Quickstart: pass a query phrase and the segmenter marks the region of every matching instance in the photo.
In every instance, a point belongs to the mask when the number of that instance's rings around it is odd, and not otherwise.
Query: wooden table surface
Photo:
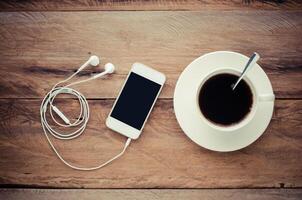
[[[5,0],[0,2],[0,195],[0,199],[60,199],[65,198],[94,199],[232,199],[302,199],[302,2],[298,0],[261,1],[223,0],[144,1],[140,0],[112,1],[79,0],[75,1],[13,1]],[[253,144],[239,151],[228,153],[212,152],[198,146],[185,136],[176,120],[173,108],[173,95],[176,81],[180,74],[191,61],[203,54],[218,50],[230,50],[249,55],[256,50],[262,57],[259,62],[271,80],[276,95],[275,108],[272,120],[264,135]],[[110,61],[118,67],[115,74],[77,87],[88,99],[91,110],[91,117],[86,131],[80,138],[67,142],[54,140],[55,145],[70,162],[82,165],[95,165],[111,157],[121,149],[125,138],[104,127],[104,121],[132,64],[138,61],[150,66],[166,74],[167,81],[141,137],[132,143],[124,156],[103,169],[90,172],[83,172],[72,170],[61,163],[50,148],[41,129],[39,111],[41,100],[54,84],[74,72],[80,64],[93,54],[100,56],[103,64]],[[76,100],[63,97],[56,101],[67,115],[76,118],[78,105]],[[79,79],[84,79],[102,70],[102,66],[95,69],[89,68],[80,74]]]

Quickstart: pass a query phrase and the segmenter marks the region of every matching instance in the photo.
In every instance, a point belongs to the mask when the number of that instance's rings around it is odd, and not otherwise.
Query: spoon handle
[[[253,54],[248,61],[245,67],[237,81],[232,88],[234,90],[239,83],[247,72],[248,70],[246,69],[249,69],[254,66],[254,65],[260,58],[259,54],[255,52]]]

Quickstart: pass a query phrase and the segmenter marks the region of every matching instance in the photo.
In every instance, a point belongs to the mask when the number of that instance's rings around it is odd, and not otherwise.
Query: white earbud
[[[100,62],[98,57],[94,55],[90,57],[78,70],[78,72],[82,70],[89,65],[96,66],[100,63],[98,62]]]
[[[114,72],[115,70],[115,66],[111,63],[106,63],[105,66],[105,71],[110,74]]]
[[[104,75],[113,73],[115,69],[115,66],[111,63],[106,63],[105,66],[105,71],[102,72],[98,74],[93,76],[93,80],[94,79],[104,76]]]
[[[88,61],[90,65],[95,66],[99,65],[100,62],[99,57],[98,57],[94,55],[90,57]]]

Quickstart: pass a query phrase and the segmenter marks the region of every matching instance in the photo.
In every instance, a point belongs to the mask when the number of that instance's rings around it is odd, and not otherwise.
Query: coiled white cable
[[[70,87],[74,85],[89,81],[102,76],[110,72],[106,70],[100,74],[85,80],[75,82],[68,84],[64,86],[59,86],[71,79],[77,74],[85,67],[89,64],[88,60],[86,63],[79,68],[76,72],[66,79],[55,84],[51,90],[47,94],[44,98],[41,104],[40,108],[40,112],[41,122],[42,128],[48,142],[52,149],[61,161],[66,165],[74,169],[86,171],[95,170],[103,167],[121,156],[129,145],[132,139],[128,138],[121,152],[109,160],[100,165],[93,167],[81,167],[73,165],[66,161],[60,154],[51,141],[49,134],[58,139],[65,140],[69,140],[74,139],[81,135],[85,129],[87,125],[89,118],[90,113],[89,108],[88,102],[83,94],[74,89]],[[75,121],[71,123],[67,117],[54,105],[54,99],[60,94],[67,94],[74,95],[78,99],[80,106],[80,112],[78,117]],[[73,127],[78,127],[75,131],[67,133],[63,133],[56,130],[50,126],[47,120],[46,113],[49,106],[49,112],[52,119],[56,125],[66,128]],[[58,122],[53,115],[53,111],[66,123],[64,124]],[[114,70],[111,69],[111,74]]]

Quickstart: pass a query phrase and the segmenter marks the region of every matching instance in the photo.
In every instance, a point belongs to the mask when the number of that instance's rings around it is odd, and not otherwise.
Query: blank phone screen
[[[131,72],[125,85],[112,111],[111,116],[112,117],[136,129],[141,130],[144,123],[161,87],[161,85],[157,83],[143,77],[133,72]]]

